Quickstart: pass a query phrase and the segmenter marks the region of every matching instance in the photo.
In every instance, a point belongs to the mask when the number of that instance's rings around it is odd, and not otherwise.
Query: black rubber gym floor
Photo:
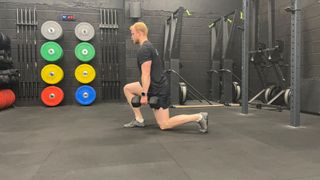
[[[202,111],[208,111],[210,120],[209,125],[211,131],[207,135],[199,134],[195,124],[188,124],[169,131],[160,131],[153,119],[151,110],[147,108],[143,109],[148,127],[137,129],[126,129],[121,126],[132,119],[131,113],[127,105],[120,103],[107,103],[87,107],[73,106],[64,106],[55,108],[35,107],[18,107],[0,111],[0,179],[5,180],[144,180],[206,180],[210,179],[225,180],[279,180],[316,180],[320,179],[320,117],[302,113],[302,127],[298,128],[289,127],[289,112],[285,111],[280,113],[275,111],[251,109],[248,116],[240,115],[240,107],[196,109],[186,110],[171,109],[172,114],[191,113]]]

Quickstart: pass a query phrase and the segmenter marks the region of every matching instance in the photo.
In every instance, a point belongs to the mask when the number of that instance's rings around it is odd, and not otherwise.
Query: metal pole
[[[242,98],[242,114],[248,114],[248,83],[249,77],[248,79],[249,72],[248,74],[249,66],[249,22],[250,12],[250,8],[249,4],[250,4],[249,0],[243,0],[243,4],[244,22],[244,30],[243,34],[242,56],[242,82],[241,86]]]
[[[290,102],[291,110],[290,115],[291,121],[291,125],[296,127],[300,126],[300,77],[301,55],[301,51],[300,47],[301,39],[301,1],[299,0],[291,0],[292,9],[291,22],[291,91],[292,89],[291,98],[291,104]]]
[[[250,21],[250,29],[252,33],[251,32],[250,39],[251,44],[250,48],[251,50],[255,50],[258,49],[259,37],[259,32],[258,34],[259,28],[259,10],[260,0],[251,0],[252,16],[251,15],[252,21]]]
[[[273,48],[274,47],[275,31],[275,0],[268,0],[268,46],[269,48]]]

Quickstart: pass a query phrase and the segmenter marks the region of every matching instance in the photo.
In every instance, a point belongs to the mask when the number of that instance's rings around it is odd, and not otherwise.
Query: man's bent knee
[[[169,124],[170,123],[165,121],[157,124],[159,125],[159,126],[161,130],[165,130],[170,129],[173,127]]]
[[[130,83],[126,84],[123,88],[123,90],[126,94],[126,92],[131,93],[138,93],[140,91],[140,87],[142,91],[142,87],[137,86],[136,82],[133,83]]]
[[[123,91],[126,92],[129,90],[129,84],[127,84],[123,87]]]

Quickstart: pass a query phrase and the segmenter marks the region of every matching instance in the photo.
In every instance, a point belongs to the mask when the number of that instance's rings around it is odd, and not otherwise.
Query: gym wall
[[[97,94],[96,102],[102,101],[101,94],[102,87],[101,86],[101,68],[99,64],[101,57],[100,31],[99,27],[100,21],[99,8],[96,4],[96,7],[81,6],[69,5],[71,6],[58,5],[38,4],[29,3],[31,4],[17,3],[1,3],[0,16],[0,31],[8,35],[11,39],[12,54],[15,68],[20,69],[21,76],[26,76],[35,72],[32,69],[32,63],[29,62],[29,70],[27,70],[26,65],[21,65],[17,62],[18,56],[17,50],[16,21],[16,8],[32,8],[36,5],[38,21],[37,40],[38,76],[40,83],[39,87],[40,93],[43,88],[49,86],[41,80],[40,72],[43,67],[49,63],[45,62],[40,56],[40,48],[43,43],[48,41],[40,33],[41,26],[45,21],[52,20],[58,21],[63,29],[63,37],[57,41],[64,50],[63,58],[56,63],[58,65],[64,70],[64,79],[56,85],[64,91],[64,100],[61,104],[76,104],[74,94],[77,88],[82,85],[82,84],[77,81],[74,75],[74,71],[77,66],[81,64],[76,58],[74,52],[76,45],[81,42],[75,37],[74,30],[75,26],[80,22],[89,22],[95,29],[95,37],[89,42],[94,45],[96,52],[95,58],[89,62],[96,70],[96,79],[88,85],[93,86]],[[124,14],[122,4],[118,5],[115,2],[113,6],[109,5],[106,7],[111,8],[115,8],[118,10],[119,22],[119,36],[118,43],[120,66],[120,79],[121,83],[125,83],[125,76],[123,75],[125,70],[125,55],[123,28],[124,30]],[[19,105],[33,105],[42,104],[41,100],[33,99],[27,97],[29,95],[22,95],[26,97],[21,98],[18,97],[16,104]],[[70,14],[75,15],[76,19],[75,21],[66,22],[59,20],[62,14]],[[20,91],[28,91],[23,89]],[[16,95],[18,91],[16,88]]]
[[[210,67],[209,61],[210,57],[210,31],[208,27],[215,18],[228,13],[241,6],[241,1],[236,2],[231,0],[219,1],[204,0],[196,1],[189,1],[185,0],[181,1],[171,0],[158,1],[154,0],[150,0],[142,2],[142,17],[140,20],[145,22],[149,27],[149,37],[151,41],[159,51],[161,56],[163,54],[164,32],[164,26],[165,20],[169,17],[172,12],[176,10],[181,6],[191,11],[192,15],[188,16],[185,12],[183,19],[183,22],[181,40],[181,50],[180,61],[182,66],[180,70],[180,74],[203,94],[208,97],[210,88],[209,75],[207,72]],[[132,45],[130,38],[130,33],[128,29],[126,40],[127,52],[127,81],[130,82],[138,80],[138,73],[136,61],[136,52],[137,46]],[[128,27],[135,21],[129,19],[129,15],[126,15]],[[126,12],[128,11],[128,4],[130,0],[125,0]]]
[[[208,81],[208,73],[207,73],[209,65],[210,47],[210,42],[208,30],[208,24],[213,16],[202,14],[197,13],[193,13],[191,18],[184,14],[183,21],[181,40],[181,50],[180,61],[181,63],[180,74],[199,90],[202,94],[208,95],[208,90],[209,86]],[[156,11],[144,10],[141,20],[145,22],[150,28],[150,41],[153,43],[160,53],[161,58],[162,57],[163,51],[163,45],[164,23],[166,19],[170,16],[170,12]],[[137,46],[132,45],[129,34],[127,37],[127,67],[128,71],[127,78],[128,82],[134,81],[138,79],[138,72],[136,60],[136,50]]]
[[[320,17],[320,2],[317,0],[309,0],[307,1],[301,1],[302,9],[302,18],[301,29],[302,33],[301,54],[301,106],[302,111],[314,113],[320,113],[320,101],[319,97],[320,89]],[[290,25],[291,21],[290,17],[290,13],[286,12],[284,9],[290,5],[290,0],[276,0],[275,19],[275,36],[276,40],[284,40],[285,44],[285,53],[284,51],[285,64],[288,64],[289,66],[281,66],[286,77],[288,86],[290,83],[290,46],[291,41],[290,37],[291,33]],[[260,0],[260,21],[259,34],[260,42],[267,43],[268,34],[267,17],[267,0]],[[255,70],[251,69],[250,73],[252,74],[250,83],[253,89],[257,89],[259,85],[258,79],[256,79]],[[275,78],[273,71],[270,70],[267,77],[267,78],[271,84]]]
[[[70,1],[58,0],[53,1],[45,0],[8,0],[0,3],[0,30],[9,36],[12,40],[13,59],[17,54],[15,16],[16,18],[16,8],[30,8],[37,7],[39,24],[38,27],[38,49],[45,40],[41,35],[39,30],[43,22],[47,20],[57,20],[60,14],[71,12],[78,19],[74,22],[60,22],[65,31],[63,39],[57,42],[64,48],[65,52],[64,58],[58,64],[65,70],[65,78],[59,85],[65,92],[65,97],[64,104],[75,104],[74,91],[80,85],[74,77],[74,70],[79,63],[75,58],[73,51],[74,46],[79,42],[74,35],[73,29],[78,22],[86,21],[93,24],[96,31],[96,35],[92,42],[96,48],[96,57],[91,63],[95,68],[99,68],[97,62],[100,57],[99,50],[100,46],[99,37],[99,8],[114,8],[120,11],[120,22],[119,37],[121,72],[121,86],[138,78],[138,71],[136,65],[136,54],[137,46],[133,45],[130,39],[129,27],[134,21],[129,18],[129,11],[128,4],[131,0],[74,0]],[[241,7],[241,1],[227,0],[216,1],[208,0],[191,1],[187,0],[166,0],[162,1],[150,0],[141,1],[142,7],[142,16],[141,20],[146,22],[150,29],[150,39],[162,55],[164,32],[164,20],[168,18],[171,12],[182,6],[190,10],[193,16],[184,16],[183,25],[181,47],[181,63],[182,65],[181,74],[204,94],[209,96],[209,78],[207,71],[209,67],[210,47],[210,32],[208,26],[216,16],[220,16]],[[96,89],[97,94],[101,93],[101,87],[99,81],[99,75],[98,73],[96,79],[91,85]],[[41,104],[41,101],[18,100],[18,105],[24,105]],[[42,61],[38,56],[40,70],[47,63]],[[41,87],[47,86],[42,82]],[[100,102],[99,95],[97,101]]]

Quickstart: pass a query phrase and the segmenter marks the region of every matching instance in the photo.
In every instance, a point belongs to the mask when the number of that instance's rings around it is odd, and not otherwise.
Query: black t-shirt
[[[139,69],[140,75],[141,78],[141,67],[143,63],[150,60],[152,61],[151,70],[151,79],[150,86],[148,92],[150,94],[154,96],[160,95],[165,96],[165,95],[169,95],[169,86],[167,78],[165,73],[163,70],[163,66],[161,60],[160,60],[158,51],[154,48],[151,42],[147,41],[145,41],[138,51],[137,56],[137,61]]]

